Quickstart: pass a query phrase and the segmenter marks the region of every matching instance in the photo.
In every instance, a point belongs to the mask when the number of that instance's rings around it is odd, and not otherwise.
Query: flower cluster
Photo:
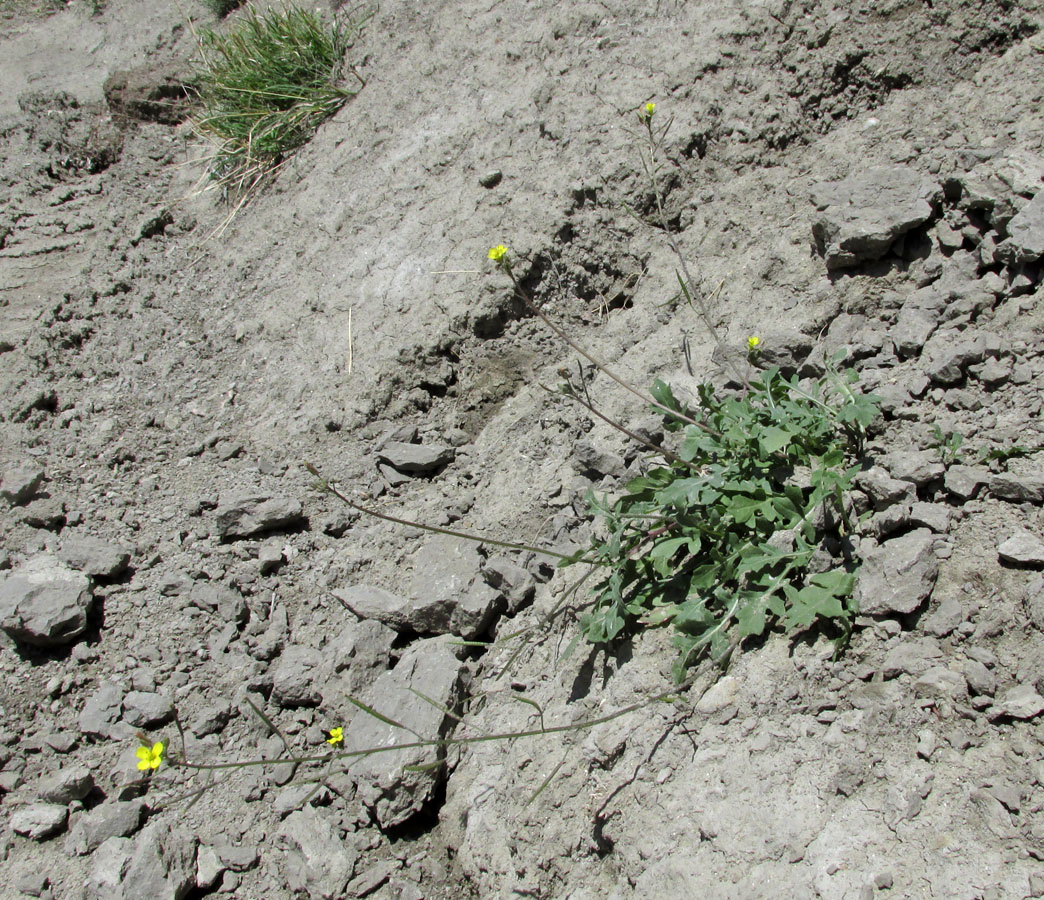
[[[343,727],[336,727],[329,730],[329,735],[330,735],[326,742],[333,745],[343,742]]]

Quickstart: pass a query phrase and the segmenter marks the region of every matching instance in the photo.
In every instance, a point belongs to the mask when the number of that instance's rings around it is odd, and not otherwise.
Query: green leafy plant
[[[327,25],[318,13],[296,7],[259,13],[251,8],[226,34],[205,28],[198,36],[202,67],[197,80],[204,113],[195,121],[197,131],[217,145],[208,173],[234,197],[242,197],[275,172],[291,154],[309,140],[322,122],[341,108],[363,86],[363,80],[354,69],[349,69],[357,84],[350,87],[339,84],[345,55],[362,27],[362,20]]]
[[[960,449],[963,444],[964,436],[956,432],[944,432],[939,425],[935,424],[932,431],[932,435],[935,442],[933,446],[939,451],[942,462],[947,466],[960,461]]]
[[[679,438],[676,450],[664,452],[665,460],[630,482],[617,499],[588,495],[588,505],[602,527],[578,561],[600,563],[605,573],[595,587],[594,607],[581,619],[584,634],[593,643],[611,642],[630,627],[672,624],[681,654],[675,671],[678,678],[704,653],[722,663],[741,639],[763,634],[774,619],[789,630],[806,627],[819,618],[836,622],[846,637],[855,609],[852,599],[854,562],[822,552],[826,542],[837,546],[853,528],[847,500],[865,430],[877,415],[877,398],[852,391],[855,373],[831,368],[809,387],[770,368],[748,382],[739,394],[719,396],[712,384],[700,385],[698,409],[684,409],[665,382],[656,381],[651,392],[659,410],[668,409],[664,425]],[[813,570],[813,560],[830,562]]]

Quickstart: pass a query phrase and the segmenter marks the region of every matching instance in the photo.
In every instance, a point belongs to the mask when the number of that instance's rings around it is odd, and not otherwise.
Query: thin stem
[[[170,760],[173,766],[203,771],[210,771],[252,767],[325,762],[344,759],[356,759],[380,753],[395,752],[403,750],[476,744],[494,741],[505,741],[589,729],[677,696],[687,690],[703,672],[702,668],[695,672],[679,686],[659,693],[648,699],[637,702],[600,717],[572,724],[538,728],[511,732],[503,732],[466,737],[436,738],[357,750],[305,756],[220,763],[194,763]]]
[[[551,389],[540,383],[541,388],[548,393],[556,397],[567,397],[573,400],[597,417],[644,447],[662,456],[670,462],[681,464],[684,462],[678,456],[671,451],[658,445],[644,438],[602,413],[588,400],[581,398],[577,393],[562,393]]]
[[[573,556],[526,544],[499,540],[484,536],[426,524],[388,514],[362,505],[348,497],[327,480],[322,477],[314,465],[305,462],[306,469],[320,481],[319,488],[333,495],[352,508],[369,516],[396,524],[414,528],[425,531],[504,548],[535,553],[565,561],[576,562],[590,562],[597,565],[602,564],[584,559],[577,559]]]
[[[535,303],[524,289],[512,270],[507,257],[501,257],[498,263],[511,279],[517,294],[529,310],[536,315],[567,345],[586,359],[602,372],[622,387],[644,402],[649,403],[666,415],[697,427],[711,434],[717,435],[716,431],[705,424],[678,411],[671,409],[645,394],[617,375],[602,361],[594,356],[571,338],[564,330],[550,319]]]

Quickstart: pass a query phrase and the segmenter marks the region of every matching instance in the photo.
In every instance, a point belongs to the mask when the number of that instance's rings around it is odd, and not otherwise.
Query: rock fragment
[[[84,799],[95,786],[93,775],[87,767],[81,764],[74,764],[60,769],[56,772],[44,778],[37,786],[37,795],[39,799],[45,802],[57,804],[67,804],[71,802]]]
[[[159,692],[139,691],[130,691],[123,699],[122,704],[124,721],[137,728],[150,728],[159,726],[169,721],[173,717],[174,707],[172,698],[168,695]]]
[[[147,826],[136,838],[133,852],[118,894],[113,895],[112,900],[136,900],[147,897],[151,900],[183,900],[195,886],[197,837],[176,829],[165,823],[158,822]]]
[[[442,636],[416,642],[409,647],[394,668],[377,679],[370,692],[371,704],[377,711],[411,730],[406,731],[359,711],[345,731],[344,750],[360,750],[416,741],[416,734],[429,738],[445,738],[452,730],[455,721],[440,710],[454,710],[459,702],[463,664],[455,655],[452,636]],[[429,802],[442,776],[441,767],[428,765],[443,758],[445,750],[435,747],[414,747],[364,757],[351,767],[350,774],[356,782],[359,799],[372,813],[383,830],[406,822]],[[430,703],[413,693],[411,687],[435,702]]]
[[[117,737],[113,732],[114,724],[120,717],[122,706],[123,693],[118,686],[110,682],[102,682],[92,695],[85,702],[78,719],[79,730],[87,735],[97,737]]]
[[[1015,266],[1035,262],[1044,256],[1044,190],[1039,190],[1030,202],[1010,220],[1007,226],[1008,238],[998,245],[995,252],[996,258],[1009,265]]]
[[[939,562],[933,551],[934,535],[929,529],[921,528],[866,550],[858,576],[854,594],[860,612],[866,615],[881,615],[889,613],[908,614],[918,609],[931,592],[939,571]]]
[[[977,492],[978,488],[989,480],[990,474],[988,470],[980,467],[964,465],[952,465],[947,469],[944,479],[944,485],[949,493],[961,500],[972,499]]]
[[[43,840],[63,830],[67,821],[68,811],[64,804],[48,803],[41,802],[28,805],[19,809],[13,813],[9,821],[12,831],[35,840]]]
[[[878,166],[860,169],[842,181],[817,184],[812,191],[812,200],[819,212],[813,224],[813,233],[818,251],[823,255],[828,270],[837,270],[882,257],[900,236],[929,220],[933,214],[933,205],[942,197],[939,185],[906,167]]]
[[[130,555],[126,549],[116,544],[92,536],[71,534],[67,533],[63,538],[58,557],[74,569],[98,578],[115,578],[125,571],[129,563]]]
[[[1044,567],[1044,542],[1036,535],[1025,529],[1019,529],[998,546],[998,554],[1003,561],[1017,565],[1036,567]]]
[[[0,485],[0,496],[12,506],[24,505],[35,497],[45,478],[45,471],[38,466],[26,465],[5,470]]]
[[[440,444],[416,444],[399,441],[388,441],[378,452],[379,460],[400,472],[420,474],[431,473],[447,465],[455,459],[455,449],[449,446]]]
[[[306,892],[312,900],[330,900],[344,895],[345,887],[352,876],[358,855],[354,847],[342,841],[328,813],[310,806],[292,813],[283,821],[278,834],[279,843],[291,851],[284,867],[290,887],[294,892]]]
[[[990,494],[996,498],[1018,503],[1025,502],[1040,504],[1044,502],[1044,472],[1039,472],[1023,473],[998,473],[990,477],[988,486]]]
[[[312,648],[299,645],[291,644],[284,649],[273,673],[272,690],[273,699],[282,707],[289,708],[318,705],[322,698],[319,684],[324,666],[324,658],[321,652]]]
[[[135,833],[141,825],[145,814],[145,804],[140,798],[128,801],[107,801],[86,812],[80,814],[74,818],[64,845],[65,852],[70,855],[84,855],[92,853],[111,838],[125,838]]]
[[[285,530],[302,526],[305,522],[301,502],[295,499],[273,497],[266,495],[223,495],[215,512],[217,536],[226,541],[252,537],[276,530]]]
[[[43,553],[31,558],[0,583],[0,625],[10,636],[29,644],[45,647],[57,646],[71,642],[86,630],[88,615],[94,603],[90,580],[87,576],[70,568],[49,553]]]
[[[989,711],[990,718],[1009,717],[1019,719],[1032,719],[1044,711],[1044,700],[1031,684],[1021,684],[1006,690]]]

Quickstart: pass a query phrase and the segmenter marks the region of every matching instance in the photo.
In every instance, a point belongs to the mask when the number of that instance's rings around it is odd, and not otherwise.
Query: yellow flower
[[[761,341],[759,337],[753,335],[747,338],[747,342],[748,350],[753,351],[760,345]]]
[[[156,743],[150,748],[147,746],[142,746],[137,749],[137,756],[139,761],[136,767],[142,772],[156,769],[162,764],[165,748],[164,743],[161,741]]]
[[[652,118],[655,112],[656,108],[656,103],[652,102],[645,103],[644,112],[644,118],[648,120]]]
[[[343,741],[343,727],[336,727],[329,730],[330,737],[325,741],[333,746]]]
[[[498,262],[506,255],[508,251],[507,247],[502,244],[500,244],[488,250],[488,259]]]

